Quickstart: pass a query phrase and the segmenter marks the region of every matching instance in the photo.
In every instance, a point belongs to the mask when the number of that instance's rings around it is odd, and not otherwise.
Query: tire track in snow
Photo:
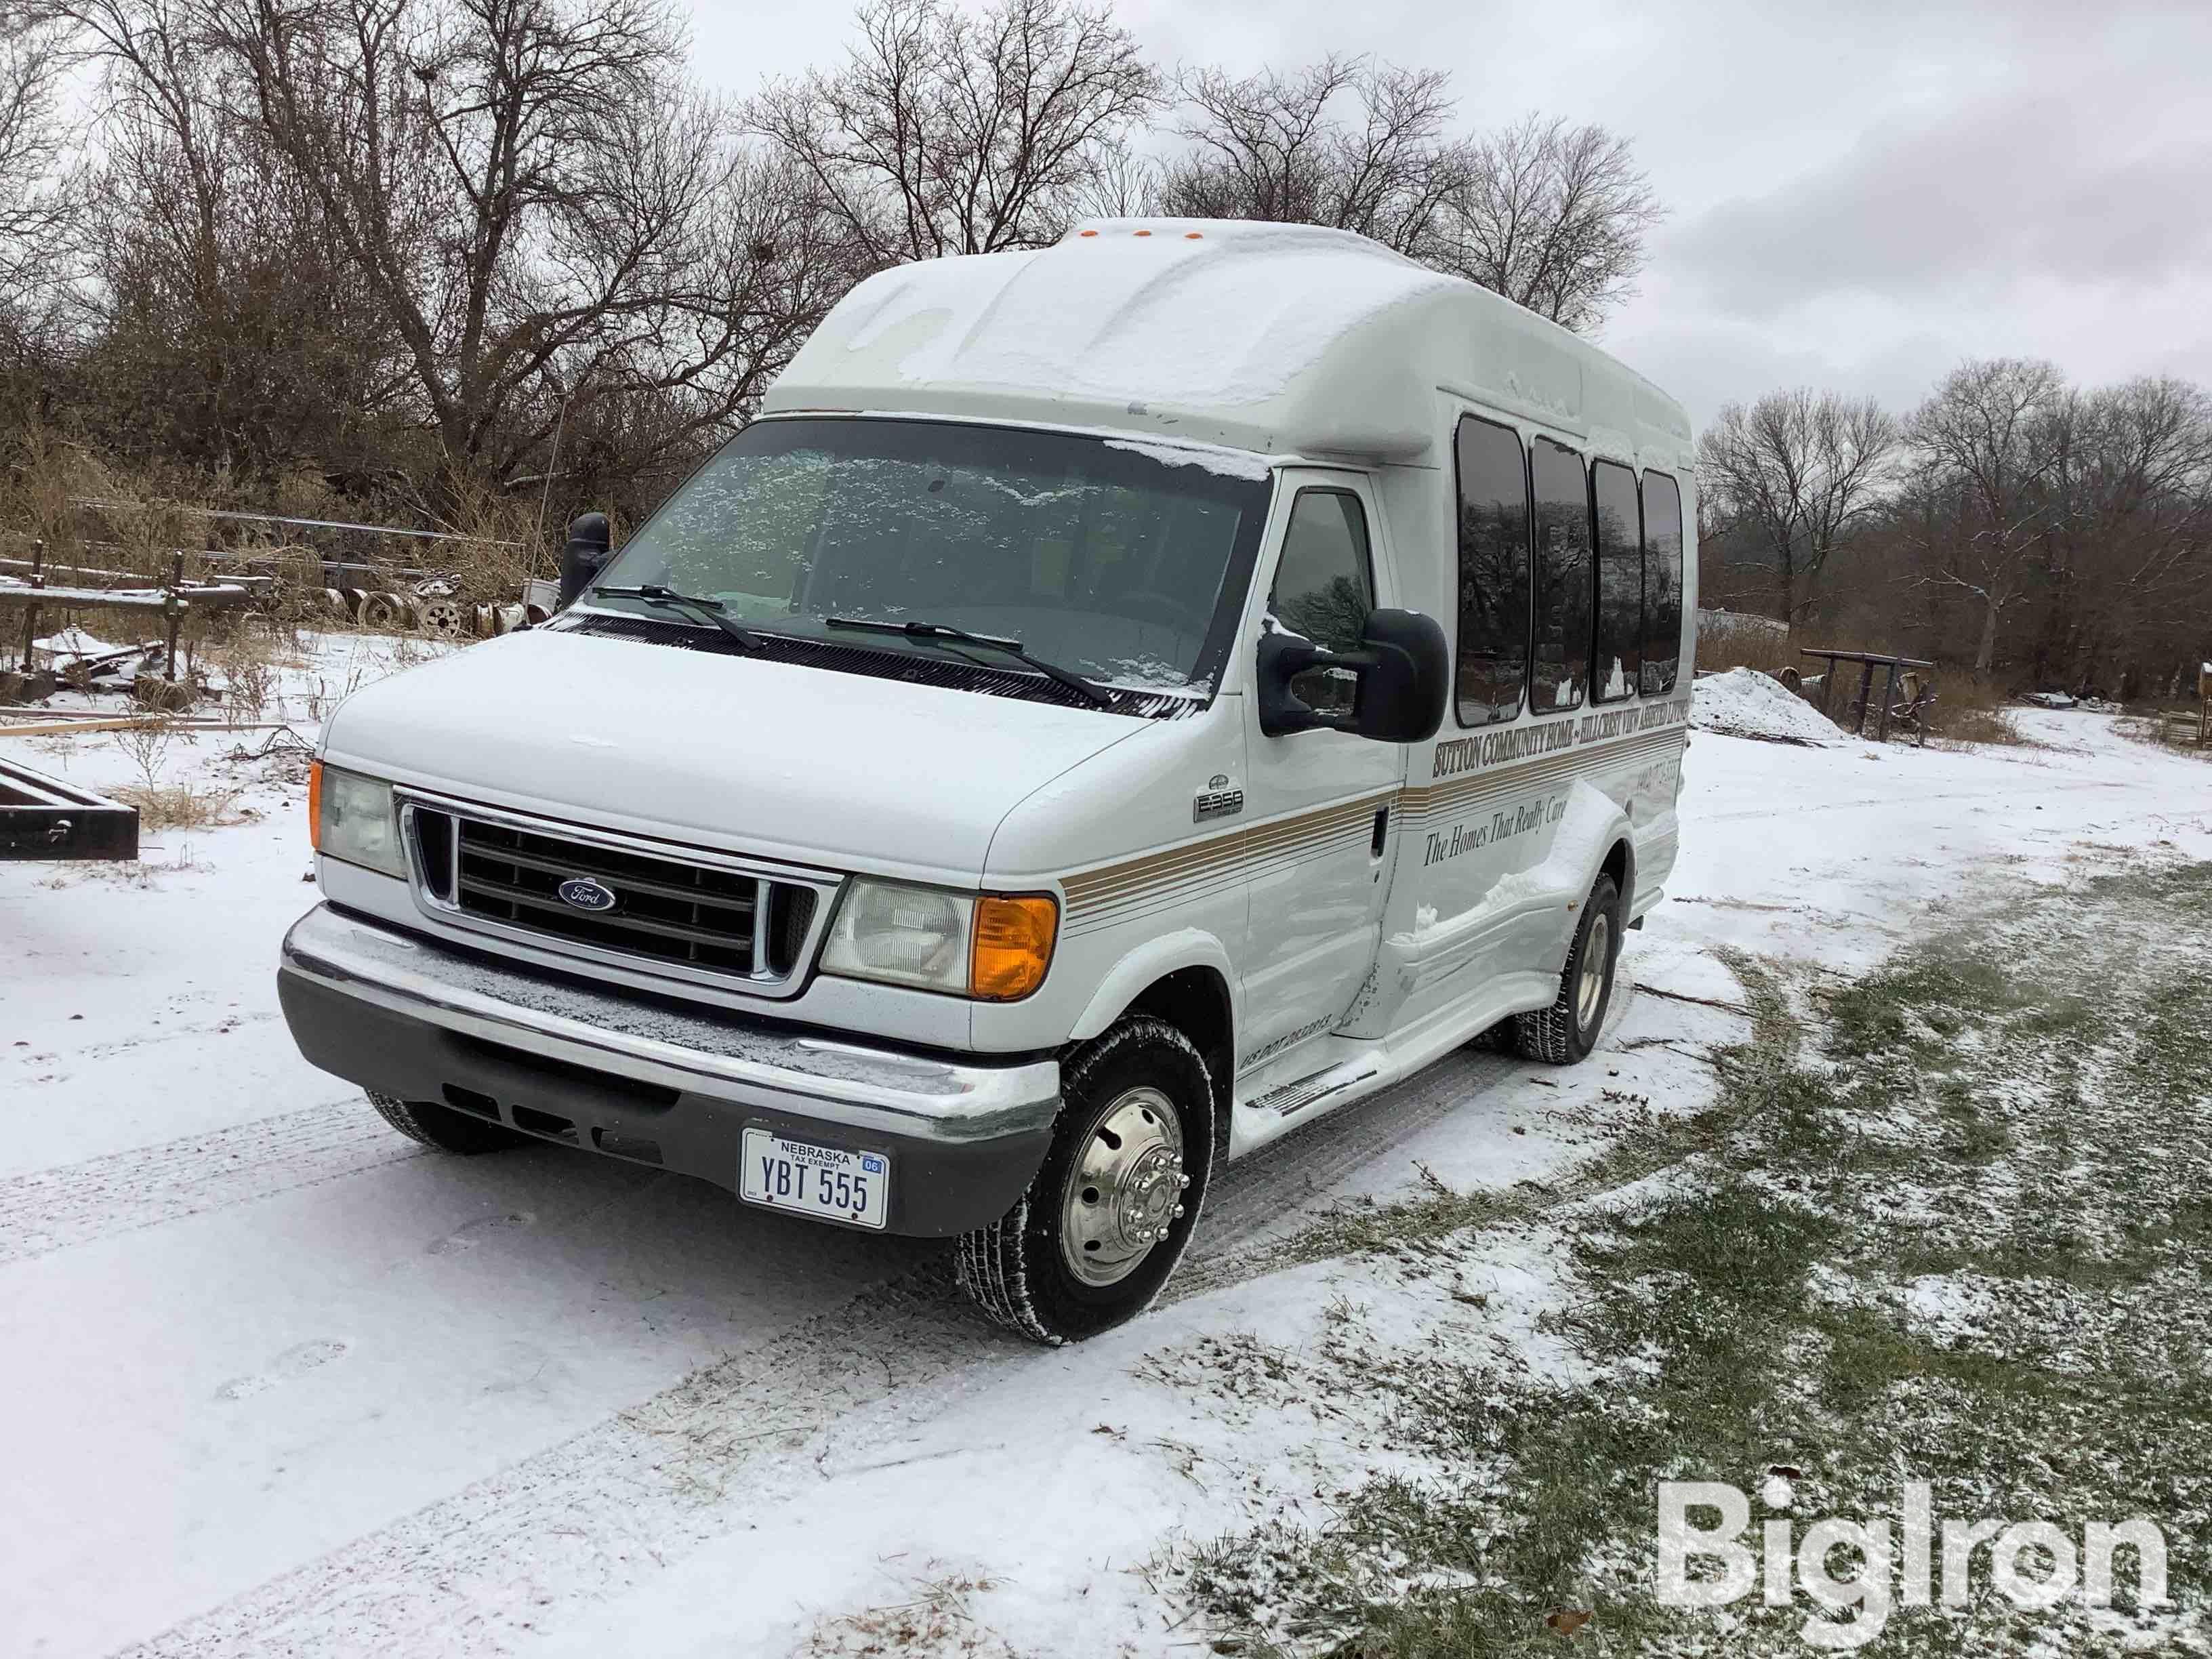
[[[425,1150],[399,1136],[350,1097],[278,1116],[0,1181],[0,1263],[21,1260],[345,1176],[422,1154]]]
[[[509,1653],[579,1607],[621,1594],[682,1553],[731,1532],[743,1515],[822,1476],[812,1458],[796,1455],[817,1432],[850,1413],[963,1370],[1036,1353],[955,1299],[951,1253],[764,1340],[763,1346],[702,1369],[657,1395],[123,1652],[125,1659],[222,1659],[255,1655],[316,1656],[435,1652],[450,1659]]]
[[[1289,1133],[1282,1139],[1225,1167],[1209,1194],[1195,1249],[1207,1258],[1253,1243],[1279,1227],[1291,1226],[1326,1201],[1340,1181],[1468,1104],[1530,1063],[1476,1046],[1456,1049],[1407,1079]],[[1170,1299],[1229,1282],[1206,1271],[1217,1264],[1201,1261],[1170,1282]],[[1253,1276],[1247,1271],[1232,1273],[1231,1279]]]
[[[125,1650],[117,1659],[198,1659],[435,1651],[453,1659],[510,1654],[582,1607],[623,1594],[678,1556],[727,1534],[783,1495],[821,1479],[814,1457],[799,1455],[821,1431],[894,1395],[1038,1355],[1039,1350],[987,1322],[957,1291],[950,1249],[944,1255],[690,1376],[653,1397]],[[1275,1265],[1255,1241],[1316,1209],[1340,1179],[1486,1093],[1528,1063],[1475,1045],[1455,1052],[1391,1089],[1321,1120],[1226,1170],[1209,1201],[1194,1257],[1169,1286],[1170,1301],[1262,1275]],[[1632,990],[1617,998],[1609,1030],[1635,1002]]]

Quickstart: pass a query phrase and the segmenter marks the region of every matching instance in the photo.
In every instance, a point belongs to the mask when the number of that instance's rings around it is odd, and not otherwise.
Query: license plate
[[[826,1146],[791,1139],[764,1129],[748,1127],[744,1131],[740,1194],[746,1201],[880,1230],[886,1224],[890,1171],[888,1156]]]

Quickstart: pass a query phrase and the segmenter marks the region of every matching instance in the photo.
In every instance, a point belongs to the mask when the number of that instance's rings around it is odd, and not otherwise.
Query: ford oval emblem
[[[592,912],[604,912],[615,908],[618,898],[614,892],[598,881],[588,878],[573,878],[561,883],[556,894],[563,902],[574,908]]]

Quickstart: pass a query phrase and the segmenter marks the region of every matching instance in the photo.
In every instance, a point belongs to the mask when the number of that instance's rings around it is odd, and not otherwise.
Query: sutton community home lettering
[[[1439,742],[1433,753],[1431,777],[1437,779],[1603,740],[1630,732],[1648,731],[1686,723],[1690,699],[1681,697],[1589,714],[1583,716],[1497,730],[1481,735]]]

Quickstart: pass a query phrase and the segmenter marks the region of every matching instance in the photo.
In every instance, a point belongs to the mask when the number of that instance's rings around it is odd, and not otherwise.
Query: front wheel
[[[1522,1057],[1552,1064],[1571,1064],[1584,1059],[1598,1042],[1610,1000],[1620,941],[1621,902],[1618,888],[1611,875],[1600,874],[1585,903],[1562,976],[1559,994],[1550,1007],[1514,1017],[1514,1046]]]
[[[1056,1345],[1095,1334],[1131,1318],[1152,1302],[1173,1271],[1197,1222],[1210,1171],[1213,1130],[1212,1088],[1203,1059],[1182,1031],[1157,1018],[1128,1018],[1078,1050],[1063,1069],[1061,1115],[1051,1148],[1027,1190],[1004,1218],[961,1237],[957,1258],[963,1289],[995,1321],[1042,1342]]]

